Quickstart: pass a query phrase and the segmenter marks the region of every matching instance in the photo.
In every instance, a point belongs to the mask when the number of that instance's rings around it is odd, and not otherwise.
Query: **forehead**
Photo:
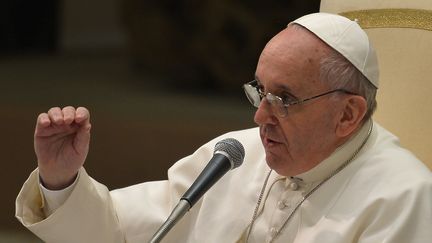
[[[312,85],[316,86],[321,83],[319,79],[320,69],[320,62],[323,56],[329,53],[330,49],[326,44],[309,31],[299,26],[290,26],[279,33],[269,41],[260,56],[257,67],[256,76],[267,90],[280,87],[285,87],[294,91],[300,91]]]

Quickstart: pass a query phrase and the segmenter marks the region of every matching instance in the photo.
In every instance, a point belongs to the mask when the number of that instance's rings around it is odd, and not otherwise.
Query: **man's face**
[[[288,107],[288,116],[282,118],[273,112],[270,104],[264,98],[255,114],[254,120],[260,127],[260,136],[266,152],[266,160],[269,166],[281,175],[292,176],[308,171],[331,154],[338,145],[338,141],[335,132],[338,116],[340,109],[335,99],[328,95],[300,104]],[[331,90],[327,84],[319,80],[319,71],[321,58],[331,50],[320,40],[306,30],[290,27],[281,32],[272,39],[263,50],[257,66],[256,78],[265,94],[269,92],[282,98],[291,95],[300,100]]]

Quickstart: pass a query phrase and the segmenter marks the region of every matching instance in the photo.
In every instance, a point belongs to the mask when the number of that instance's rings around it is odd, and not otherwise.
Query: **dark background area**
[[[254,126],[252,109],[244,96],[240,85],[253,79],[255,66],[261,50],[269,39],[292,20],[307,13],[319,11],[319,1],[275,1],[180,0],[174,1],[102,0],[87,1],[81,0],[43,0],[39,1],[3,0],[0,4],[0,95],[2,139],[0,145],[2,154],[1,187],[2,194],[0,217],[0,242],[40,242],[14,219],[14,204],[17,193],[29,174],[36,166],[36,160],[33,150],[33,130],[37,115],[51,107],[68,105],[89,107],[92,115],[92,138],[90,151],[85,167],[94,178],[113,189],[149,180],[164,179],[167,168],[180,158],[191,153],[199,146],[210,139],[225,132]]]

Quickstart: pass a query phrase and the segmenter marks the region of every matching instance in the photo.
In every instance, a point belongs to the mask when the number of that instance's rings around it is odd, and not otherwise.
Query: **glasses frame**
[[[316,99],[323,96],[337,92],[342,92],[346,94],[353,95],[359,95],[344,89],[336,89],[332,90],[310,97],[295,101],[291,102],[286,102],[280,97],[269,92],[267,93],[263,92],[258,86],[258,81],[255,79],[245,84],[244,83],[243,88],[248,99],[251,104],[256,108],[258,108],[264,98],[272,105],[273,111],[276,109],[278,116],[283,118],[287,116],[288,112],[288,107],[295,105],[302,104],[308,101]]]

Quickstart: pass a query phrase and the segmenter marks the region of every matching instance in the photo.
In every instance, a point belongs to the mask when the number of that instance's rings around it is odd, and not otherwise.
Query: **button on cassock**
[[[288,206],[286,200],[281,200],[279,201],[278,201],[277,205],[280,210],[282,210]]]
[[[297,183],[293,182],[292,181],[289,185],[289,188],[294,191],[296,191],[299,187],[299,185]]]
[[[273,239],[278,233],[278,232],[277,228],[273,227],[270,229],[270,234]]]

